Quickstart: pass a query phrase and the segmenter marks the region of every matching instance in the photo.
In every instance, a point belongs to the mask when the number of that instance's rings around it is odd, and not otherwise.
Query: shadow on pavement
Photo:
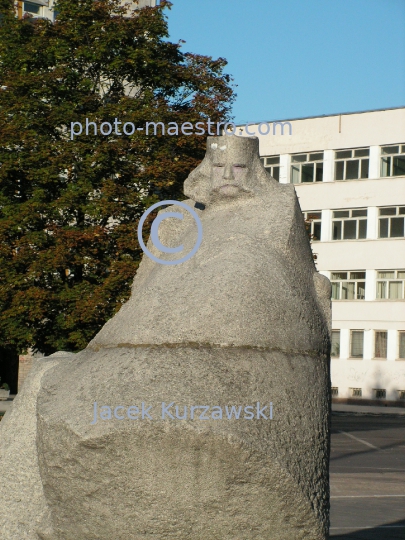
[[[397,521],[376,527],[346,533],[339,529],[335,531],[331,530],[330,535],[331,540],[405,540],[405,519]]]
[[[330,460],[332,467],[334,462],[364,455],[369,455],[378,452],[384,452],[404,446],[404,440],[403,431],[405,424],[405,417],[393,416],[382,417],[382,416],[343,414],[337,414],[333,413],[331,420],[331,433],[332,437],[342,432],[354,434],[360,439],[365,435],[369,442],[375,432],[380,432],[379,437],[379,442],[375,443],[378,446],[365,448],[359,450],[336,454],[333,450],[333,446]],[[384,438],[384,432],[388,430],[391,432],[387,438]],[[384,444],[380,443],[384,440]]]
[[[367,414],[363,413],[364,414],[333,412],[331,416],[331,433],[337,433],[342,429],[349,431],[353,430],[358,432],[365,431],[371,432],[377,430],[379,431],[389,429],[403,428],[405,423],[405,417],[398,415],[390,415],[380,416]]]
[[[366,450],[358,451],[354,452],[350,452],[336,456],[330,457],[330,462],[349,458],[353,456],[358,456],[364,454],[372,454],[370,453],[386,450],[404,446],[403,440],[399,442],[387,445],[374,449],[371,448]],[[404,539],[405,540],[405,536]]]

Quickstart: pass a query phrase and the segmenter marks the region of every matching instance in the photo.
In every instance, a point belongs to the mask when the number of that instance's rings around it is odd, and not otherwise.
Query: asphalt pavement
[[[397,414],[386,414],[374,407],[373,414],[353,412],[334,412],[332,419],[331,462],[330,470],[331,486],[331,521],[330,538],[334,540],[405,540],[405,417],[399,410]]]

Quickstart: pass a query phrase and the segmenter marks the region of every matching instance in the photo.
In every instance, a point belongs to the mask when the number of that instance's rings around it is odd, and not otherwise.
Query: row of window
[[[366,275],[366,271],[339,271],[337,272],[331,272],[330,280],[332,285],[332,300],[365,300]],[[385,270],[383,271],[377,271],[376,294],[376,299],[391,300],[405,299],[405,270]]]
[[[365,179],[369,178],[369,148],[359,148],[335,151],[335,164],[334,179],[337,181]],[[323,169],[324,151],[317,152],[294,154],[291,157],[291,184],[323,182]],[[400,144],[381,147],[380,172],[380,177],[401,176],[405,175],[405,144]],[[279,181],[280,173],[280,155],[261,157],[263,165],[273,178]]]
[[[364,350],[364,330],[350,330],[350,358],[363,358]],[[388,332],[385,330],[374,331],[374,359],[387,359],[388,337]],[[332,330],[331,337],[331,358],[340,358],[340,330]],[[399,334],[398,359],[405,359],[405,331],[400,331]]]
[[[367,238],[367,220],[368,208],[358,208],[356,209],[334,210],[332,214],[332,240],[344,240],[363,239]],[[394,206],[378,208],[378,238],[397,238],[404,237],[405,233],[405,206]],[[313,241],[318,241],[321,239],[322,221],[322,215],[321,211],[309,211],[303,213],[304,217],[308,224],[308,233]]]
[[[379,399],[386,399],[386,393],[387,395],[386,389],[373,389],[372,392],[374,398]],[[351,397],[362,397],[362,388],[349,388],[349,392]],[[399,400],[405,400],[405,390],[397,390],[397,396]],[[332,397],[339,397],[339,387],[331,387]]]

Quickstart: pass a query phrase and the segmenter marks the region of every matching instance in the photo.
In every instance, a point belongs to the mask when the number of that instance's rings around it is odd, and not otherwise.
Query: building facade
[[[259,137],[261,159],[268,171],[281,183],[294,183],[304,217],[309,218],[317,269],[332,281],[332,338],[331,371],[333,397],[343,399],[378,400],[405,404],[405,242],[404,238],[405,206],[405,107],[392,109],[343,114],[250,125],[247,129]],[[237,126],[237,135],[246,135],[246,126]]]
[[[57,15],[57,11],[55,8],[55,0],[30,0],[29,2],[19,1],[17,3],[17,11],[19,19],[26,16],[37,18],[46,18],[54,21]],[[132,3],[134,6],[139,8],[147,6],[153,7],[160,3],[158,0],[139,0],[137,4],[133,2],[129,2],[122,0],[121,4]]]

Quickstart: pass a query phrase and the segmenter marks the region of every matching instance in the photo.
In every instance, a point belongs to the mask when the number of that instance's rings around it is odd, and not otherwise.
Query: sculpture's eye
[[[213,173],[214,177],[218,177],[222,176],[225,166],[221,164],[214,164],[213,167]]]
[[[233,173],[236,178],[244,176],[244,171],[248,168],[244,165],[236,164],[232,166]]]

